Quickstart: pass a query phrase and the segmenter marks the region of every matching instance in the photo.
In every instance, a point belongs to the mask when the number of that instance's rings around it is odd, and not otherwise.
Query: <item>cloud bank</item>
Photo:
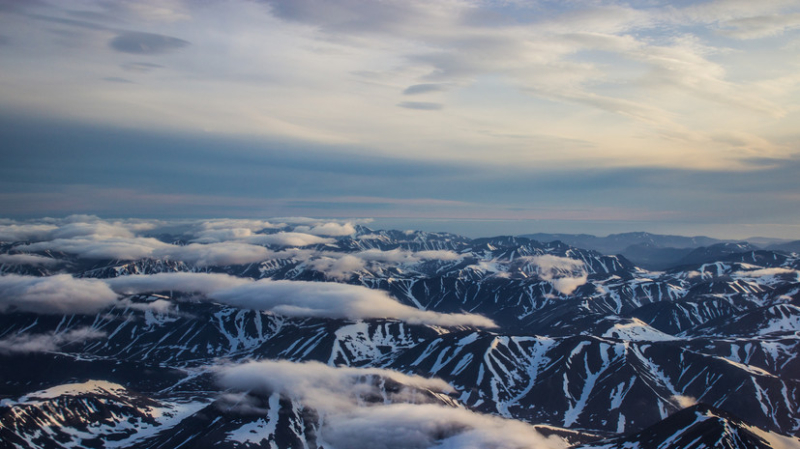
[[[282,315],[300,317],[316,317],[337,318],[354,320],[379,318],[396,319],[413,324],[419,324],[443,326],[497,327],[492,320],[478,315],[464,313],[460,314],[445,314],[421,310],[401,304],[382,291],[369,289],[365,287],[345,284],[296,281],[282,281],[260,280],[233,288],[210,293],[208,297],[236,307],[269,311]]]
[[[355,449],[468,448],[522,449],[533,448],[550,449],[565,448],[566,444],[558,438],[545,438],[526,423],[474,413],[465,409],[442,405],[423,392],[446,393],[453,391],[444,381],[411,376],[389,370],[370,368],[335,368],[315,362],[299,363],[284,361],[262,361],[221,368],[218,372],[218,381],[223,387],[241,391],[251,391],[263,394],[280,393],[315,409],[321,416],[323,423],[320,436],[335,446]],[[380,379],[389,379],[402,386],[398,391],[379,389]]]
[[[468,314],[445,314],[420,310],[400,303],[383,291],[370,289],[362,286],[323,282],[254,280],[239,278],[223,274],[203,273],[162,273],[153,275],[133,275],[104,280],[112,290],[120,294],[133,294],[163,291],[171,291],[203,294],[207,299],[236,307],[270,312],[281,315],[295,317],[315,317],[356,320],[367,319],[397,319],[413,324],[419,324],[449,327],[465,326],[470,327],[497,327],[493,321],[480,315]]]
[[[0,264],[15,265],[23,265],[40,266],[55,265],[62,262],[53,258],[29,254],[0,254]]]
[[[178,246],[172,245],[154,250],[151,256],[157,258],[162,258],[178,260],[200,267],[211,266],[239,265],[258,262],[269,258],[272,252],[266,248],[250,244],[230,242],[202,244],[191,244],[184,246]]]
[[[69,275],[63,274],[46,277],[39,277],[12,275],[0,276],[0,312],[5,312],[14,309],[26,312],[45,314],[88,314],[95,313],[107,307],[116,303],[117,296],[105,282],[93,279],[76,279]]]
[[[329,223],[318,224],[314,226],[297,226],[294,230],[298,232],[306,232],[313,235],[334,237],[351,235],[355,233],[356,231],[352,223],[345,223],[341,224],[336,222],[327,222]]]
[[[215,291],[219,291],[254,282],[250,279],[234,277],[226,274],[210,273],[159,273],[151,275],[139,275],[121,276],[103,281],[115,292],[125,295],[129,295],[155,292],[172,291],[188,293],[197,293],[205,295]]]

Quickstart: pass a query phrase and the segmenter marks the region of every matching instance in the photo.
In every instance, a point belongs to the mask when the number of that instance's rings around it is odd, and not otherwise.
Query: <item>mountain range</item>
[[[0,232],[0,448],[130,447],[135,448],[216,447],[422,448],[427,447],[678,448],[683,447],[769,448],[800,447],[800,256],[789,247],[763,248],[750,244],[636,233],[605,238],[586,249],[564,235],[554,239],[507,236],[473,239],[446,233],[374,230],[356,223],[315,220],[209,220],[205,221],[103,220],[91,216],[46,221],[3,222]],[[649,269],[624,254],[635,245],[688,250],[676,263]]]

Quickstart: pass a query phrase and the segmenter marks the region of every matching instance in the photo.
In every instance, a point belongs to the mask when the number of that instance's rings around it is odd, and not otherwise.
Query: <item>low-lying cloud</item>
[[[105,337],[107,333],[87,327],[84,327],[60,333],[53,332],[38,334],[16,334],[0,339],[0,354],[22,354],[52,352],[58,351],[61,347],[70,344],[74,344]]]
[[[218,301],[237,307],[268,311],[281,315],[299,317],[318,317],[348,319],[352,320],[385,318],[401,320],[413,324],[433,325],[451,327],[458,326],[481,327],[497,327],[493,321],[483,316],[465,313],[457,314],[445,314],[429,311],[424,311],[399,303],[385,292],[354,285],[323,282],[285,281],[260,280],[229,289],[213,292],[208,296]]]
[[[265,247],[242,243],[230,242],[202,244],[195,243],[183,246],[170,245],[153,251],[150,257],[179,260],[199,267],[237,265],[259,262],[269,258],[272,252]]]
[[[40,277],[11,275],[0,276],[0,312],[6,312],[14,309],[26,312],[45,314],[88,314],[95,313],[107,307],[116,303],[117,296],[105,282],[93,279],[76,279],[69,275],[64,274],[54,276]]]
[[[355,256],[368,261],[384,262],[397,264],[402,263],[410,264],[417,263],[423,260],[433,260],[452,261],[461,259],[462,256],[452,251],[446,250],[430,250],[414,252],[398,249],[385,251],[377,249],[370,249],[353,254]]]
[[[111,260],[138,260],[148,258],[166,259],[182,261],[199,267],[212,266],[237,265],[258,262],[269,258],[272,252],[265,247],[237,242],[226,242],[206,244],[195,243],[183,246],[167,244],[153,238],[132,237],[82,238],[58,239],[20,246],[16,249],[27,251],[38,251],[53,250],[73,254],[82,259]]]
[[[133,275],[104,280],[114,292],[127,295],[152,292],[167,291],[202,294],[208,299],[239,308],[266,311],[281,315],[295,317],[314,317],[355,320],[366,319],[397,319],[413,324],[419,324],[449,327],[497,327],[492,320],[479,315],[465,313],[457,314],[447,314],[421,310],[401,304],[385,292],[360,286],[325,282],[254,280],[215,273],[162,273],[151,275]]]
[[[352,223],[344,223],[342,224],[334,222],[327,222],[329,223],[318,224],[314,226],[298,226],[293,229],[297,232],[306,232],[313,235],[322,236],[335,237],[346,236],[354,234],[356,230]]]
[[[260,234],[249,236],[243,240],[253,244],[270,245],[285,247],[301,247],[320,244],[333,243],[333,239],[318,236],[299,232],[280,232],[273,234]]]
[[[672,398],[677,405],[682,408],[686,408],[691,407],[697,404],[696,398],[690,396],[680,395],[674,395]]]
[[[362,270],[366,267],[366,262],[362,259],[358,257],[350,255],[344,255],[340,257],[322,257],[306,261],[307,266],[317,271],[324,273],[327,277],[340,280],[345,280],[357,271]]]
[[[580,286],[584,284],[588,281],[588,276],[585,265],[583,261],[569,258],[552,255],[542,255],[520,258],[535,266],[539,277],[551,283],[556,290],[563,294],[568,295]]]
[[[253,361],[223,368],[218,371],[218,381],[223,387],[243,391],[253,391],[264,394],[275,392],[282,393],[320,408],[332,408],[343,405],[330,400],[336,396],[346,396],[344,404],[360,399],[356,397],[349,398],[357,389],[361,397],[372,396],[371,392],[377,392],[377,387],[366,379],[368,376],[389,379],[401,385],[417,389],[446,393],[454,391],[450,385],[441,379],[435,378],[430,379],[414,375],[407,375],[396,371],[376,368],[333,367],[314,361],[298,363],[282,360],[276,361]]]
[[[44,277],[9,275],[0,277],[0,312],[15,310],[46,314],[82,314],[95,313],[117,302],[118,295],[129,295],[153,292],[170,291],[201,295],[200,299],[215,301],[235,307],[264,311],[291,317],[314,317],[355,320],[368,319],[394,319],[416,324],[449,327],[476,327],[493,328],[497,325],[486,317],[468,313],[448,314],[422,310],[399,303],[385,292],[355,285],[322,282],[255,280],[214,273],[161,273],[150,275],[132,275],[103,280],[91,279],[78,279],[66,274]]]
[[[55,265],[61,262],[58,259],[30,254],[0,254],[0,265],[18,265],[41,266]]]
[[[460,260],[463,256],[448,250],[434,250],[414,252],[401,249],[396,249],[385,251],[378,249],[371,249],[354,253],[345,253],[326,251],[299,251],[275,253],[274,257],[289,257],[294,260],[305,263],[308,267],[325,274],[328,278],[340,280],[348,280],[354,273],[364,270],[378,270],[392,266],[405,265],[414,265],[424,261],[441,261],[448,262]]]
[[[30,244],[18,247],[17,249],[31,252],[51,250],[73,254],[80,258],[91,259],[136,260],[151,257],[156,249],[164,249],[173,246],[152,238],[133,237],[85,238],[62,238]]]
[[[424,393],[449,393],[453,389],[442,380],[411,376],[389,370],[372,368],[330,367],[317,362],[297,363],[285,361],[262,361],[221,368],[218,372],[218,382],[226,388],[263,394],[278,393],[316,410],[320,414],[323,424],[319,436],[336,447],[355,449],[482,448],[509,449],[538,448],[566,448],[565,441],[555,437],[546,438],[526,423],[472,412],[463,408],[447,406]],[[399,390],[380,389],[381,379],[388,379],[400,385]]]
[[[7,224],[5,225],[0,225],[0,241],[13,242],[33,240],[40,240],[59,227],[51,224]]]
[[[212,273],[160,273],[149,275],[137,275],[121,276],[103,281],[115,292],[125,295],[130,295],[155,292],[173,291],[187,293],[197,293],[205,295],[222,290],[254,282],[250,279],[234,277],[226,274]]]

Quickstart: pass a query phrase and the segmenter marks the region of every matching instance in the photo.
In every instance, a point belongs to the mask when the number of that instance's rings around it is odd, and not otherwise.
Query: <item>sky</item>
[[[636,1],[368,0],[216,1],[0,0],[0,216],[13,219],[84,214],[123,218],[294,217],[372,218],[373,227],[453,231],[472,236],[545,232],[607,233],[637,231],[733,238],[764,236],[800,239],[800,4],[797,0]]]

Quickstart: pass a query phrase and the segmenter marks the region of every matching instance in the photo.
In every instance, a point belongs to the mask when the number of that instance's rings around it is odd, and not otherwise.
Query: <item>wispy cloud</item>
[[[403,90],[403,95],[415,95],[434,92],[440,92],[446,90],[445,86],[441,84],[424,83],[422,84],[417,84],[410,86]]]
[[[136,32],[124,32],[111,40],[109,44],[113,49],[121,52],[133,54],[146,55],[159,54],[182,48],[189,45],[187,41],[173,37],[150,33]]]
[[[107,333],[87,327],[85,327],[58,333],[54,332],[39,334],[16,334],[0,339],[0,354],[25,354],[57,351],[63,346],[71,344],[76,344],[105,337]]]
[[[430,111],[439,110],[443,109],[443,105],[438,103],[426,102],[402,102],[397,105],[402,108],[411,109]]]

